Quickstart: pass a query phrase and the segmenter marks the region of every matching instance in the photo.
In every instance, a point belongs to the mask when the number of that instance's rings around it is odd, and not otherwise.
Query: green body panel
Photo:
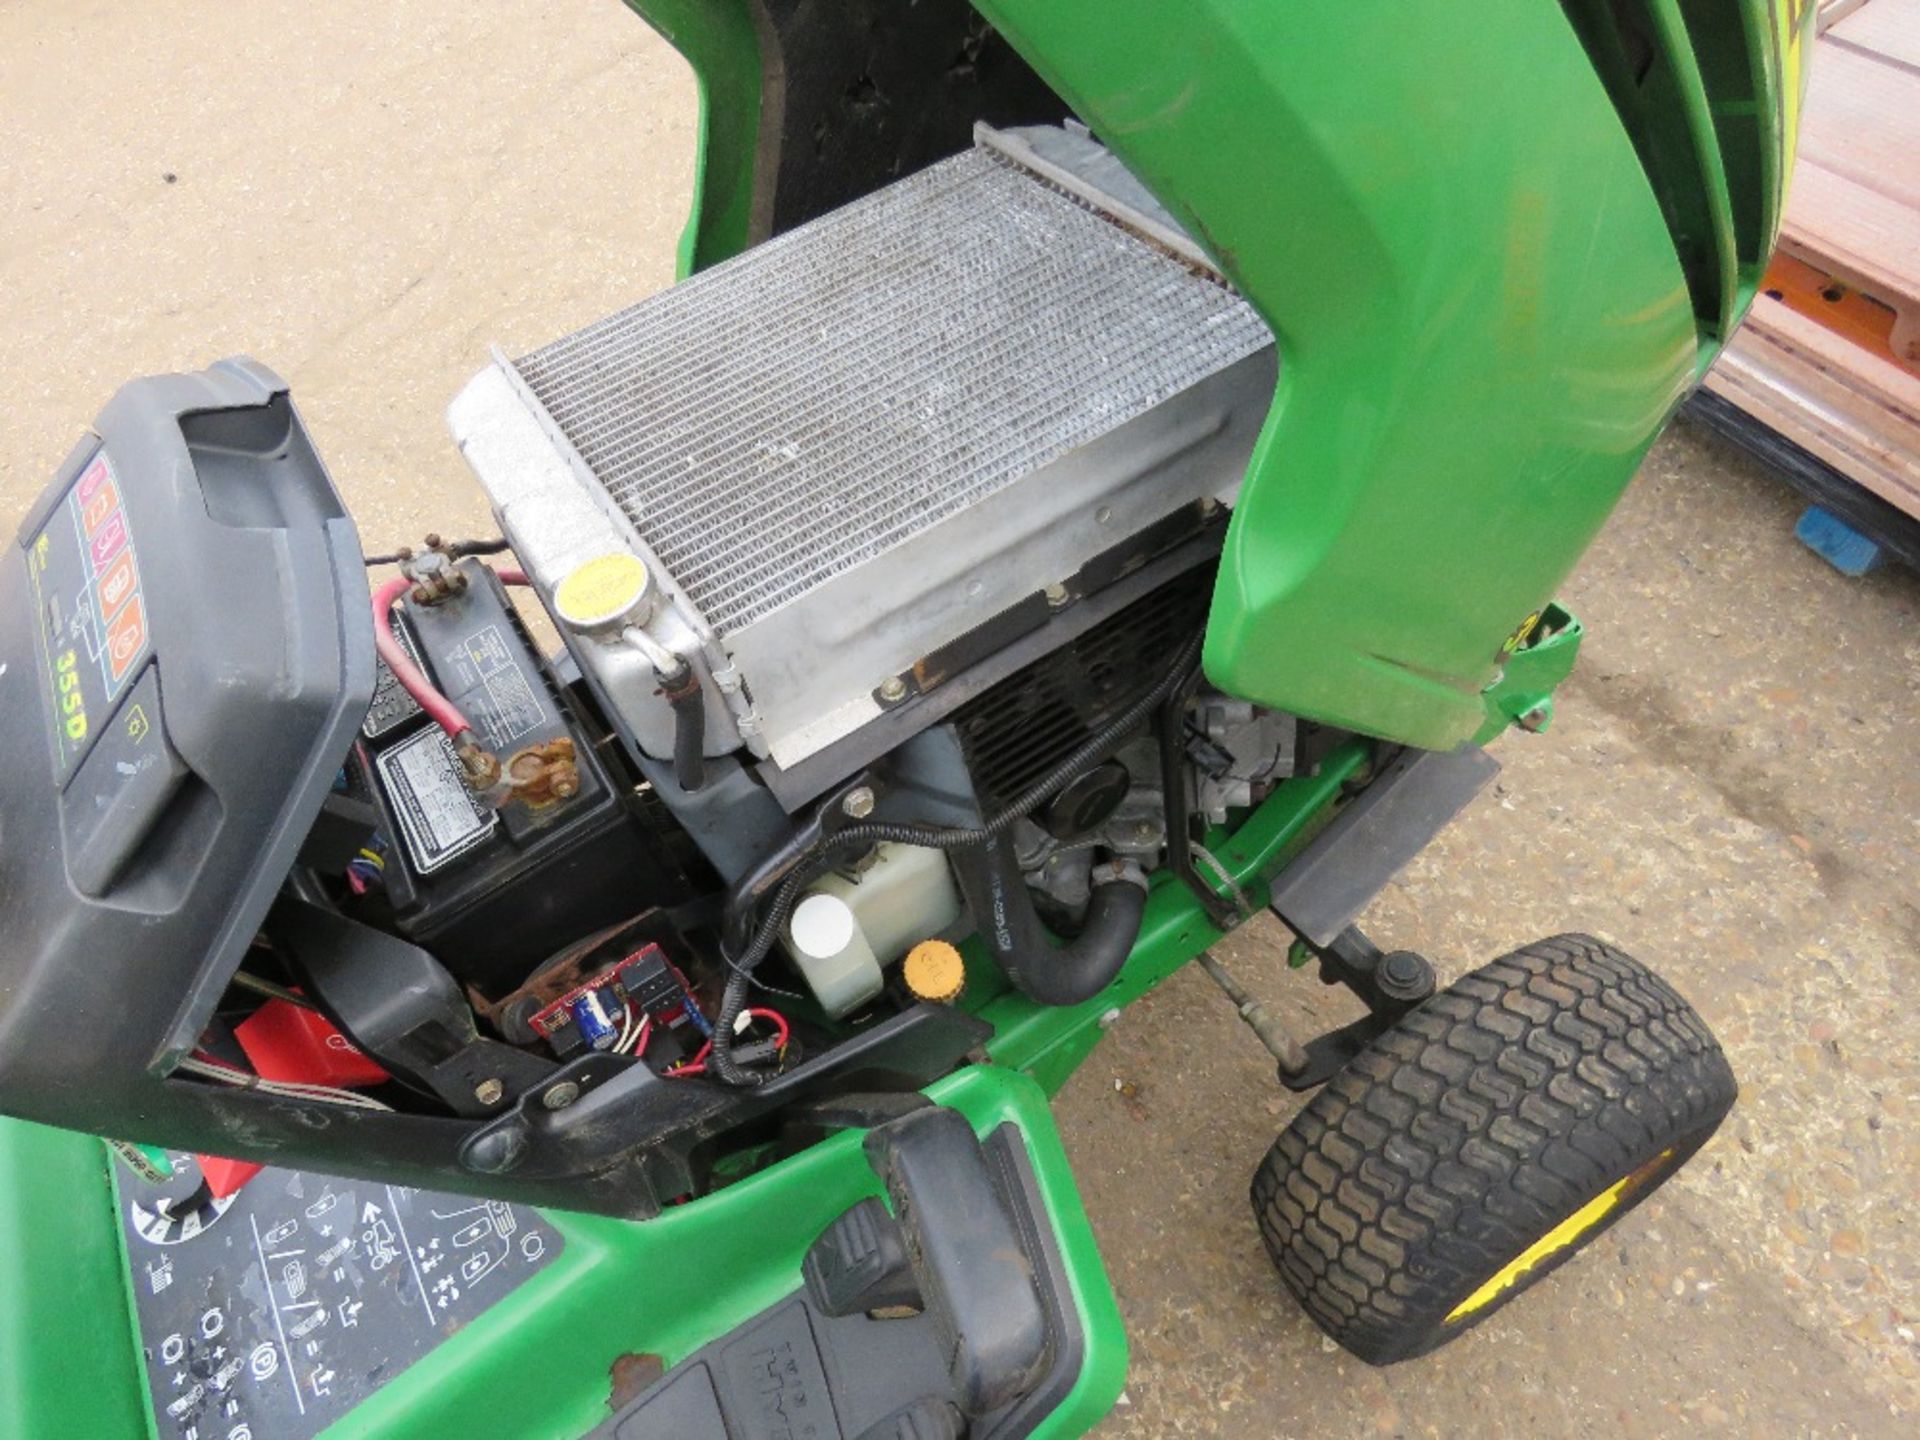
[[[382,1435],[413,1440],[470,1440],[476,1436],[514,1436],[518,1440],[574,1440],[608,1417],[611,1366],[626,1354],[656,1356],[668,1367],[798,1287],[803,1252],[833,1218],[860,1199],[880,1192],[856,1134],[840,1135],[726,1190],[645,1223],[547,1212],[566,1244],[557,1259],[445,1344],[409,1367],[326,1433],[331,1437]],[[123,1438],[152,1433],[105,1148],[97,1139],[0,1120],[0,1424],[7,1440],[49,1440],[71,1434]],[[1124,1332],[1042,1090],[1031,1080],[1001,1066],[962,1070],[929,1092],[964,1113],[983,1136],[1008,1121],[1019,1127],[1068,1269],[1085,1336],[1085,1362],[1075,1389],[1035,1436],[1055,1440],[1083,1433],[1120,1394],[1126,1367]]]
[[[1511,725],[1518,724],[1534,732],[1544,731],[1552,720],[1554,691],[1571,674],[1585,630],[1575,616],[1556,604],[1543,611],[1543,623],[1537,629],[1538,638],[1528,640],[1506,659],[1500,679],[1485,693],[1487,718],[1473,743],[1487,745]]]
[[[1650,0],[1649,8],[1662,51],[1669,57],[1679,100],[1677,111],[1684,151],[1693,161],[1691,192],[1699,196],[1705,211],[1712,260],[1711,287],[1705,304],[1695,301],[1702,329],[1712,342],[1702,346],[1699,370],[1703,374],[1725,336],[1729,335],[1752,298],[1752,291],[1740,295],[1730,191],[1702,75],[1678,0]]]
[[[1775,232],[1792,148],[1811,7],[1798,0],[1645,0],[1646,23],[1662,45],[1658,82],[1643,95],[1607,72],[1603,27],[1577,30],[1560,6],[1499,0],[1464,24],[1457,7],[1389,0],[1317,7],[1258,0],[983,0],[978,7],[1202,242],[1274,328],[1284,358],[1277,396],[1235,512],[1208,633],[1207,674],[1225,691],[1369,734],[1444,749],[1508,718],[1487,693],[1501,682],[1505,641],[1548,600],[1598,530],[1660,428],[1748,305]],[[718,38],[752,29],[748,1],[628,0],[690,54],[709,95],[759,98],[758,67]],[[693,268],[733,254],[754,238],[736,199],[754,163],[750,133],[725,155],[713,103],[703,118],[704,171],[683,261]]]
[[[744,0],[627,0],[692,66],[698,90],[699,112],[692,206],[679,243],[677,269],[681,278],[737,253],[750,243],[762,78],[759,43],[750,9]]]
[[[127,1277],[107,1174],[107,1148],[96,1138],[0,1118],[0,1435],[16,1440],[66,1436],[132,1437],[149,1431],[140,1353],[131,1322]]]
[[[1236,508],[1208,632],[1207,673],[1224,690],[1335,724],[1439,749],[1479,732],[1506,638],[1548,599],[1590,541],[1694,375],[1700,347],[1686,285],[1656,199],[1594,68],[1558,6],[1500,0],[1465,18],[1455,6],[1370,0],[1338,6],[1275,5],[1264,0],[1180,0],[1126,7],[1126,23],[1096,0],[989,0],[981,7],[1214,255],[1274,328],[1283,359],[1278,394]]]

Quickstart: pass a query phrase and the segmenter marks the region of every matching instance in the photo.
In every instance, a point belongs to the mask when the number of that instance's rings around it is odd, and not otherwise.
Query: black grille
[[[1214,583],[1215,565],[1210,563],[1189,570],[1112,615],[1075,640],[1012,675],[961,708],[954,716],[981,799],[989,806],[1010,800],[1045,774],[1163,677],[1175,654],[1205,621]]]

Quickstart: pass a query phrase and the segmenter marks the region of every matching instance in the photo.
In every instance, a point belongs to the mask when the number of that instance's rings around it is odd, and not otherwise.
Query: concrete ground
[[[1189,970],[1130,1013],[1062,1098],[1060,1116],[1133,1338],[1130,1391],[1103,1433],[1119,1437],[1349,1435],[1908,1435],[1919,1407],[1920,1042],[1906,1002],[1920,984],[1920,587],[1904,571],[1845,581],[1792,541],[1793,498],[1740,456],[1681,424],[1666,439],[1566,592],[1593,632],[1551,734],[1502,743],[1503,779],[1381,901],[1368,920],[1383,938],[1427,950],[1448,975],[1559,928],[1590,928],[1660,965],[1724,1037],[1745,1092],[1723,1134],[1679,1179],[1547,1284],[1436,1357],[1381,1372],[1337,1354],[1285,1298],[1259,1248],[1245,1202],[1248,1175],[1295,1105],[1203,978]],[[440,410],[493,344],[526,349],[667,284],[690,181],[695,111],[691,79],[672,51],[612,0],[206,5],[179,0],[0,0],[0,515],[18,515],[119,380],[247,350],[287,376],[370,546],[487,527],[484,505],[444,432]],[[1281,970],[1279,936],[1258,923],[1221,948],[1253,987],[1320,1026],[1348,1015],[1344,998]]]

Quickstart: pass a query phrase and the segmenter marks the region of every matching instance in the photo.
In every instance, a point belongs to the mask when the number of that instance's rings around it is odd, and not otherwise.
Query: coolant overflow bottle
[[[851,906],[836,895],[814,892],[803,898],[794,910],[785,932],[788,949],[826,1014],[838,1019],[880,994],[884,981],[881,965]]]

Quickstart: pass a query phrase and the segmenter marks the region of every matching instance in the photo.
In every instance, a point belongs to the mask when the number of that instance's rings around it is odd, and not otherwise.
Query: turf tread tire
[[[1490,1315],[1579,1250],[1670,1176],[1716,1129],[1736,1099],[1737,1084],[1719,1045],[1691,1006],[1641,962],[1588,935],[1562,935],[1524,947],[1489,963],[1431,998],[1373,1041],[1310,1099],[1274,1144],[1254,1175],[1251,1198],[1263,1240],[1287,1288],[1327,1334],[1365,1361],[1382,1365],[1424,1353]],[[1547,1257],[1488,1305],[1449,1323],[1453,1310],[1530,1246],[1609,1187],[1658,1159],[1648,1178],[1576,1244]]]

